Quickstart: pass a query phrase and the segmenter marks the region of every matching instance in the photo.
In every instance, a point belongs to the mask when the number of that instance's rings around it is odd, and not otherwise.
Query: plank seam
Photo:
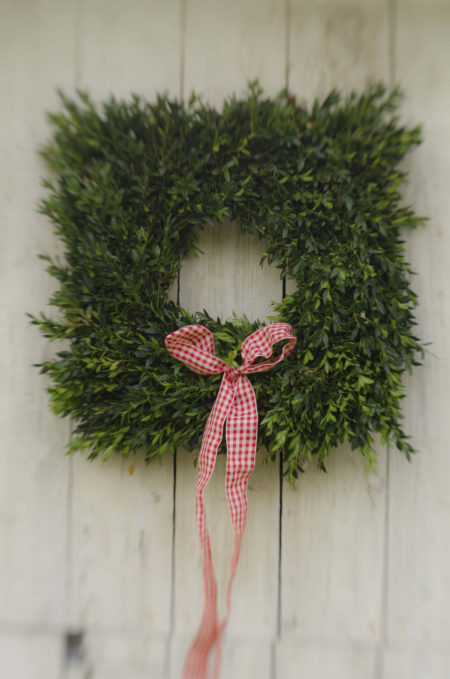
[[[396,80],[397,63],[396,65],[396,47],[397,25],[397,0],[388,0],[388,34],[389,76],[390,86],[393,87]]]
[[[179,93],[181,100],[184,100],[185,76],[185,65],[186,43],[186,10],[187,0],[180,0],[180,23],[179,27],[180,31],[180,59],[179,64],[180,70]]]
[[[80,88],[82,84],[82,52],[84,13],[85,7],[84,0],[76,0],[75,4],[74,21],[75,39],[74,62],[74,84],[76,89]]]
[[[172,655],[171,650],[175,632],[175,584],[176,562],[176,502],[177,480],[177,451],[175,449],[173,463],[173,494],[172,498],[173,506],[172,516],[171,559],[170,609],[169,636],[167,646],[167,653],[165,667],[165,673],[166,677],[170,677]],[[180,50],[179,61],[180,76],[179,77],[179,97],[182,102],[184,99],[184,86],[185,62],[186,40],[186,0],[180,0],[179,46]],[[178,269],[177,278],[176,303],[180,305],[180,283],[181,261]]]
[[[383,553],[382,586],[381,591],[380,624],[380,639],[375,654],[375,679],[383,679],[384,671],[384,657],[387,646],[388,612],[389,600],[389,583],[388,579],[389,569],[389,530],[390,508],[390,464],[391,454],[389,441],[386,446],[386,471],[385,494],[384,530]],[[395,86],[396,72],[396,60],[395,56],[396,50],[397,26],[397,0],[388,0],[388,53],[389,83],[391,88]]]
[[[74,471],[73,458],[71,454],[68,461],[67,484],[66,519],[65,573],[64,597],[63,604],[64,609],[63,625],[66,631],[73,632],[74,619],[72,607],[73,595],[73,522],[74,518],[73,503]],[[82,80],[82,58],[81,60],[84,10],[84,0],[76,0],[73,7],[74,15],[74,42],[73,65],[73,84],[75,89],[80,88]],[[66,673],[66,664],[67,658],[61,653],[60,677],[63,679]],[[73,420],[70,416],[69,423],[69,432],[68,441],[71,442],[73,434]]]
[[[270,675],[271,679],[277,679],[277,645],[281,638],[282,595],[282,539],[283,517],[283,456],[280,452],[279,461],[279,525],[278,548],[277,598],[276,634],[271,646],[271,662]],[[289,83],[290,47],[290,17],[291,13],[290,0],[285,0],[284,4],[285,18],[285,86],[286,94],[288,93]],[[286,296],[287,290],[286,276],[284,275],[282,279],[282,287],[281,294],[283,300]]]
[[[171,553],[171,572],[170,595],[169,635],[167,647],[167,652],[165,672],[166,676],[170,677],[171,645],[174,637],[175,629],[175,580],[176,546],[176,505],[177,473],[177,451],[174,452],[173,467],[173,494],[172,498],[173,506],[172,518]]]

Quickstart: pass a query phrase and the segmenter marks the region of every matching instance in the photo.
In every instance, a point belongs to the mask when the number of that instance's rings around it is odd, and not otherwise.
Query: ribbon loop
[[[198,477],[196,489],[196,513],[198,529],[203,551],[203,568],[205,599],[202,619],[199,630],[186,658],[183,679],[206,679],[208,675],[208,663],[211,652],[215,649],[214,679],[218,677],[221,653],[221,638],[229,617],[232,582],[236,572],[242,538],[245,528],[247,512],[247,498],[246,494],[248,479],[254,468],[257,442],[258,413],[255,394],[247,374],[267,371],[292,352],[296,343],[291,326],[285,323],[275,323],[260,328],[245,339],[241,348],[243,363],[239,366],[231,366],[215,356],[213,336],[208,329],[200,325],[185,326],[167,336],[165,342],[168,352],[195,372],[201,374],[223,374],[220,388],[205,427],[198,459]],[[224,620],[219,624],[217,618],[217,586],[213,569],[209,535],[207,531],[203,500],[203,491],[213,472],[218,448],[222,439],[225,422],[227,447],[226,494],[235,536],[235,544],[227,590],[227,611]],[[274,343],[286,340],[279,355],[271,359]],[[255,363],[256,359],[261,357],[269,360]]]
[[[224,371],[227,365],[215,356],[214,351],[214,341],[212,333],[206,328],[200,325],[187,325],[168,335],[165,339],[166,348],[170,354],[185,364],[193,371],[200,374],[218,374]]]
[[[296,339],[292,334],[292,327],[284,323],[275,323],[260,328],[245,339],[242,345],[241,352],[244,362],[248,364],[248,373],[261,372],[265,372],[285,358],[294,348],[296,343]],[[270,359],[273,352],[273,347],[278,341],[287,340],[286,344],[282,348],[281,353],[276,357]],[[256,364],[253,363],[260,356],[271,360]]]

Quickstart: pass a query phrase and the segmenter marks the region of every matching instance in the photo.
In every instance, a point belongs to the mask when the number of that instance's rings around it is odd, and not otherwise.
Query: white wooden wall
[[[179,676],[186,648],[198,623],[202,605],[201,560],[194,520],[194,470],[191,457],[183,452],[147,467],[138,461],[133,475],[119,459],[89,464],[81,457],[63,456],[71,423],[56,418],[47,407],[44,378],[30,365],[52,356],[53,349],[28,322],[25,312],[44,309],[53,285],[36,253],[59,249],[48,221],[35,211],[45,169],[35,150],[50,134],[43,113],[58,106],[56,85],[71,94],[76,87],[88,88],[97,102],[112,92],[123,97],[135,91],[151,99],[158,90],[187,97],[193,88],[217,105],[231,92],[243,93],[247,80],[256,77],[271,96],[288,82],[291,91],[307,102],[336,86],[346,92],[374,78],[402,84],[408,94],[401,113],[408,124],[424,121],[424,144],[404,162],[411,176],[404,199],[432,220],[421,230],[406,235],[408,257],[418,274],[412,283],[420,298],[418,334],[432,344],[425,364],[406,380],[405,425],[420,453],[409,465],[396,450],[379,449],[378,473],[366,475],[362,456],[343,447],[332,454],[326,476],[310,466],[296,491],[280,481],[278,466],[259,463],[250,485],[248,526],[234,591],[232,613],[225,644],[222,679],[448,679],[450,672],[450,469],[447,449],[450,371],[450,229],[447,222],[450,211],[450,3],[446,0],[28,0],[0,0],[0,280],[1,335],[0,578],[0,676],[10,679],[173,679]],[[190,310],[204,308],[224,318],[234,310],[254,318],[267,315],[269,301],[281,299],[282,288],[277,271],[258,269],[259,242],[241,236],[235,224],[202,237],[203,258],[183,263],[179,301]],[[213,547],[222,588],[228,565],[229,523],[223,491],[223,461],[221,457],[208,493],[208,518],[215,531]]]

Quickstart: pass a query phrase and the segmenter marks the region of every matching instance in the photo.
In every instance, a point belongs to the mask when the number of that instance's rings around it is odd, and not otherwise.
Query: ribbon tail
[[[246,376],[242,376],[238,381],[235,393],[235,398],[226,423],[227,457],[226,484],[226,494],[235,536],[234,549],[230,566],[230,573],[227,588],[227,607],[225,616],[218,627],[216,645],[217,650],[214,672],[214,679],[219,676],[222,635],[227,625],[230,613],[232,586],[236,574],[243,535],[245,530],[247,513],[247,489],[249,477],[254,470],[256,455],[257,440],[258,418],[256,398],[250,381]]]
[[[218,623],[217,618],[217,587],[212,560],[209,534],[206,525],[203,496],[204,488],[210,479],[213,472],[217,455],[217,450],[223,437],[223,427],[233,403],[234,397],[234,391],[224,376],[222,380],[220,389],[208,418],[203,437],[197,464],[199,470],[196,491],[196,511],[198,530],[200,537],[203,554],[204,606],[200,627],[187,655],[183,672],[183,679],[206,679],[208,675],[208,664],[211,651],[216,647],[216,667],[220,656]]]
[[[187,655],[184,667],[183,674],[183,679],[205,679],[208,675],[208,663],[211,649],[215,645],[218,633],[217,616],[217,585],[213,569],[209,537],[206,531],[205,545],[203,551],[203,558],[204,594],[205,600],[203,613],[199,629]]]

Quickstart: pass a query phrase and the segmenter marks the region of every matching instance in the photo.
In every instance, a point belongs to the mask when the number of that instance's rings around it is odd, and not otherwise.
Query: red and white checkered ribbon
[[[196,489],[196,516],[203,552],[203,569],[205,598],[203,615],[198,633],[188,653],[184,668],[183,679],[207,679],[210,653],[215,649],[215,659],[213,677],[218,678],[221,653],[221,638],[229,617],[232,582],[236,572],[242,538],[245,528],[247,509],[246,491],[248,479],[254,468],[257,442],[258,415],[255,395],[247,374],[267,371],[293,351],[296,341],[291,326],[285,323],[274,323],[260,328],[245,339],[241,349],[243,364],[237,367],[232,367],[214,355],[214,341],[211,332],[205,327],[198,325],[185,326],[165,337],[166,347],[170,354],[185,364],[197,374],[217,374],[224,372],[219,391],[206,424],[198,459],[198,477]],[[217,618],[217,586],[213,568],[209,536],[206,526],[203,497],[203,491],[213,472],[218,448],[221,441],[225,421],[227,447],[226,494],[235,535],[235,542],[227,591],[227,610],[224,620],[219,624]],[[287,340],[279,356],[259,363],[253,363],[259,357],[270,359],[273,345],[282,340]]]

